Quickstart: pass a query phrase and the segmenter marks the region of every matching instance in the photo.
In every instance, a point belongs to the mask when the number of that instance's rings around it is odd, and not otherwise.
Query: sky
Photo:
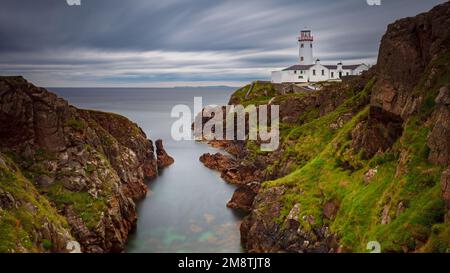
[[[68,5],[67,0],[0,0],[0,75],[21,75],[37,85],[47,87],[156,87],[224,85],[239,86],[254,80],[269,80],[271,70],[282,69],[298,62],[298,47],[296,38],[301,30],[306,27],[312,30],[314,37],[314,58],[320,58],[322,63],[360,63],[375,64],[380,41],[388,25],[396,20],[427,11],[436,5],[447,1],[437,0],[381,0],[381,5],[368,5],[367,0],[204,0],[81,0],[81,5]]]

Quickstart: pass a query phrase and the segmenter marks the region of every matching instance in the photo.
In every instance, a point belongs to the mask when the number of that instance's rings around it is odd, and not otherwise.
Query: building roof
[[[357,68],[362,65],[364,64],[357,64],[355,65],[343,65],[343,69],[349,69],[353,70]]]
[[[342,69],[348,69],[353,70],[357,68],[362,65],[364,64],[356,64],[354,65],[342,65]],[[338,66],[336,65],[323,65],[327,68],[330,69],[335,69],[333,70],[337,69]]]
[[[316,64],[312,64],[310,65],[294,65],[287,68],[283,69],[283,71],[296,70],[308,70],[313,66]],[[346,69],[353,70],[364,64],[362,62],[361,64],[347,65],[342,65],[342,69]],[[338,67],[338,65],[326,65],[320,64],[322,65],[328,69],[336,70]]]
[[[283,69],[283,71],[292,70],[307,70],[313,66],[315,65],[312,64],[310,65],[294,65],[289,67],[285,69]]]

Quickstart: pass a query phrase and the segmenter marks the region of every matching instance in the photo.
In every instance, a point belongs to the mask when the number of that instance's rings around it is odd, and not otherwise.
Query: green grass
[[[256,105],[267,104],[270,100],[270,99],[276,95],[276,91],[273,87],[271,83],[261,82],[257,81],[254,85],[252,91],[247,99],[245,97],[251,85],[247,85],[235,91],[231,97],[231,101],[235,104],[240,104],[244,106],[252,105]]]
[[[371,158],[365,158],[361,152],[353,151],[351,147],[351,132],[359,122],[367,117],[370,108],[357,108],[367,104],[375,79],[368,83],[364,91],[357,93],[332,112],[324,116],[320,116],[314,111],[305,113],[300,119],[298,126],[282,126],[282,154],[266,171],[270,173],[294,161],[292,172],[281,178],[263,183],[262,191],[275,187],[283,186],[287,189],[280,200],[282,207],[280,213],[274,220],[281,225],[295,203],[300,205],[299,223],[304,231],[309,231],[312,227],[308,221],[303,220],[303,216],[314,216],[316,228],[326,225],[339,236],[339,242],[347,251],[366,252],[367,242],[376,240],[381,243],[383,252],[421,251],[436,252],[448,252],[450,247],[450,224],[444,221],[445,205],[441,197],[440,176],[444,168],[428,162],[429,149],[427,145],[427,138],[431,130],[429,119],[435,108],[435,98],[441,85],[450,82],[449,71],[450,54],[445,54],[431,64],[413,95],[424,98],[417,112],[404,123],[404,131],[392,148]],[[333,220],[325,219],[323,215],[323,205],[332,199],[339,203],[339,211]],[[351,113],[358,109],[357,114],[340,129],[332,129],[329,125],[344,113]],[[364,180],[364,175],[370,168],[377,168],[377,173],[367,184]],[[381,223],[383,212],[390,218],[386,224]],[[265,208],[266,204],[261,204],[260,210]]]
[[[309,122],[301,123],[297,126],[287,126],[282,123],[280,129],[283,155],[266,171],[276,170],[281,168],[290,162],[292,170],[300,168],[303,166],[324,150],[327,144],[335,137],[339,130],[332,128],[330,125],[337,120],[339,116],[357,111],[361,101],[367,100],[370,94],[376,79],[372,79],[362,91],[351,97],[334,111],[324,116],[315,118],[311,118]],[[368,111],[367,106],[358,116],[358,121],[368,115]],[[318,115],[317,110],[314,109],[305,114],[314,113],[309,115]],[[346,140],[349,140],[349,131],[341,137]],[[348,142],[343,145],[346,147]],[[309,118],[304,119],[309,121]]]
[[[52,244],[51,240],[45,239],[44,239],[42,243],[44,249],[49,250],[51,250],[52,246]]]
[[[71,118],[65,122],[65,126],[68,127],[70,127],[78,131],[83,131],[86,126],[85,121],[81,119],[77,119]]]
[[[88,174],[92,174],[96,169],[96,166],[92,164],[88,163],[84,168],[84,169]]]
[[[32,183],[22,175],[17,166],[8,158],[4,155],[0,154],[0,158],[5,162],[5,165],[0,164],[0,189],[5,192],[11,194],[16,201],[17,207],[5,208],[0,211],[0,253],[7,252],[36,252],[43,251],[40,240],[49,240],[52,238],[42,238],[36,233],[46,223],[52,223],[56,229],[64,230],[69,228],[66,221],[50,204],[46,197],[39,194]]]
[[[360,118],[356,117],[346,124],[321,153],[298,170],[283,178],[270,182],[265,183],[263,187],[270,187],[283,185],[289,188],[281,199],[283,208],[277,221],[281,223],[295,204],[300,204],[300,218],[313,215],[317,226],[328,224],[333,232],[337,233],[340,237],[340,242],[346,250],[363,252],[369,241],[376,240],[381,243],[383,251],[403,251],[403,249],[413,250],[420,246],[415,241],[426,242],[434,225],[442,222],[442,216],[444,212],[444,204],[440,197],[439,176],[442,170],[438,167],[426,163],[426,154],[424,150],[426,134],[415,133],[410,142],[405,141],[409,135],[405,135],[402,139],[409,148],[407,152],[411,159],[407,164],[405,175],[397,175],[398,162],[390,151],[370,161],[359,160],[361,165],[361,169],[351,172],[340,168],[338,160],[343,160],[334,147],[338,144],[347,141],[347,135]],[[325,202],[330,200],[338,200],[340,207],[339,212],[334,221],[324,220],[322,208]],[[368,185],[363,182],[363,174],[374,165],[378,166],[378,173]],[[391,222],[385,225],[381,225],[381,215],[385,206],[390,207],[389,214]],[[406,208],[397,218],[397,208],[401,201]],[[301,225],[306,230],[311,230],[310,223],[300,220]],[[363,110],[359,115],[364,116],[367,110]],[[416,131],[409,127],[408,131]]]
[[[54,202],[59,209],[62,209],[66,206],[72,206],[75,211],[81,218],[88,228],[93,228],[97,225],[101,218],[102,214],[105,210],[107,206],[106,200],[102,197],[96,198],[93,197],[86,192],[73,192],[68,190],[64,188],[61,182],[54,182],[48,190],[47,194],[48,198]]]

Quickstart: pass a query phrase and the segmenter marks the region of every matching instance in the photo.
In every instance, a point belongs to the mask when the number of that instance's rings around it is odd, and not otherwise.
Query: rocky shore
[[[138,126],[126,118],[117,114],[78,109],[49,91],[36,87],[21,77],[0,77],[0,248],[1,252],[122,252],[129,233],[135,226],[137,219],[135,201],[146,196],[147,190],[146,179],[157,177],[159,169],[169,166],[174,160],[165,152],[161,140],[156,140],[156,152],[152,142]]]
[[[281,144],[278,150],[270,153],[258,151],[258,144],[251,141],[211,141],[211,145],[225,150],[229,154],[205,154],[199,160],[207,167],[220,172],[226,182],[237,185],[236,192],[226,206],[248,212],[241,225],[241,241],[247,252],[366,252],[369,241],[379,241],[383,252],[450,252],[450,213],[449,169],[450,165],[450,8],[450,3],[445,3],[415,17],[400,20],[390,25],[381,42],[377,65],[361,76],[344,78],[342,83],[323,83],[318,91],[304,91],[287,84],[283,85],[259,82],[243,87],[232,95],[229,104],[280,104]]]

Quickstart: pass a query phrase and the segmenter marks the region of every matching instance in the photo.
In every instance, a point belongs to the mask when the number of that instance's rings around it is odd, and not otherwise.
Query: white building
[[[298,38],[299,46],[299,64],[291,66],[281,71],[276,71],[272,72],[271,79],[272,83],[297,83],[316,82],[334,80],[340,80],[342,76],[359,75],[364,71],[369,69],[368,65],[363,64],[343,65],[341,62],[336,65],[329,65],[321,64],[320,60],[318,59],[314,62],[313,53],[313,37],[310,30],[303,30]]]

